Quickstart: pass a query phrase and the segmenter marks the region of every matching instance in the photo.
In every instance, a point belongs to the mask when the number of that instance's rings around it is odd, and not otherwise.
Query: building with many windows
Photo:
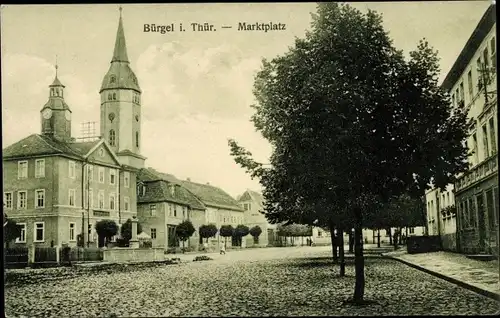
[[[475,29],[443,82],[442,87],[449,92],[452,97],[453,107],[465,108],[472,123],[467,144],[471,154],[469,158],[470,169],[458,178],[454,185],[454,200],[457,210],[456,226],[457,244],[457,249],[461,252],[469,254],[482,253],[493,253],[498,255],[498,172],[497,139],[498,134],[497,111],[496,49],[496,5],[494,4],[488,8]],[[437,194],[435,201],[427,201],[432,205],[432,209],[442,210],[438,199],[446,200],[448,195],[443,197]],[[447,215],[442,213],[437,213],[436,219],[438,224],[446,219]]]
[[[128,59],[121,14],[120,15],[114,50],[110,67],[103,80],[100,92],[101,98],[101,138],[89,141],[78,141],[71,136],[71,109],[64,99],[65,87],[58,78],[56,64],[56,76],[48,91],[48,100],[40,111],[41,133],[31,135],[3,149],[4,208],[7,215],[22,226],[22,234],[17,242],[21,244],[33,244],[40,246],[60,245],[67,242],[70,246],[77,244],[78,237],[83,238],[86,245],[97,245],[98,238],[95,232],[95,223],[103,219],[109,219],[121,224],[137,213],[136,176],[137,170],[143,167],[145,158],[140,155],[141,106],[140,101],[141,90]]]

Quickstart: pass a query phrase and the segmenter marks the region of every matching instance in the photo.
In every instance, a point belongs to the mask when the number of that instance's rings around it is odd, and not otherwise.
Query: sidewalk
[[[442,251],[438,252],[415,254],[408,254],[405,249],[399,250],[383,254],[383,256],[395,259],[408,265],[476,292],[493,299],[500,300],[499,264],[498,261],[480,261],[469,259],[464,255],[460,254]]]

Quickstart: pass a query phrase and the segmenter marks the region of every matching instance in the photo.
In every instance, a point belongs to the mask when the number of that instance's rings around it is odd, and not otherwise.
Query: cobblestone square
[[[109,270],[72,278],[19,286],[7,286],[5,292],[5,309],[8,316],[66,317],[87,316],[109,317],[115,316],[239,316],[376,315],[483,315],[497,312],[499,306],[497,302],[392,260],[371,256],[366,258],[366,287],[365,298],[376,301],[376,305],[361,307],[353,307],[342,303],[352,295],[354,286],[354,266],[352,257],[347,259],[346,277],[338,278],[338,266],[330,264],[331,247],[296,247],[289,248],[251,249],[214,256],[211,261],[191,262],[117,272]],[[186,260],[195,258],[184,255]]]

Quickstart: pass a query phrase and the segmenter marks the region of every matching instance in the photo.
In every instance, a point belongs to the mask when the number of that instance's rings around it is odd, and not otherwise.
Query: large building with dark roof
[[[41,134],[33,134],[3,149],[4,199],[4,213],[22,226],[21,236],[17,241],[17,245],[58,246],[66,243],[73,247],[79,241],[87,246],[103,245],[95,230],[95,224],[102,219],[114,220],[119,226],[136,215],[145,233],[150,236],[154,247],[178,247],[179,242],[175,234],[175,227],[184,220],[191,220],[197,230],[203,224],[215,223],[219,229],[222,224],[238,225],[244,222],[243,211],[232,197],[222,190],[214,186],[179,180],[174,176],[145,167],[145,157],[141,155],[141,98],[142,90],[128,58],[121,9],[113,53],[108,71],[104,76],[100,90],[100,136],[91,141],[79,141],[71,136],[71,109],[64,99],[65,87],[58,78],[57,71],[54,80],[48,87],[48,101],[40,108]],[[202,242],[196,232],[186,245],[195,248]],[[221,240],[216,236],[211,241],[215,244]]]
[[[451,98],[453,108],[465,109],[471,122],[467,144],[470,152],[469,161],[469,170],[459,176],[454,185],[449,185],[447,191],[443,192],[438,189],[431,189],[426,194],[428,231],[430,235],[441,235],[444,248],[468,254],[498,254],[499,239],[498,224],[499,220],[498,173],[498,138],[496,40],[496,5],[492,3],[483,15],[442,83],[442,88],[448,92]]]

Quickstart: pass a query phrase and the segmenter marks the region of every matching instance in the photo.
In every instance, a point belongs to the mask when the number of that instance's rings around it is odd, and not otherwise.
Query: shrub
[[[259,236],[261,235],[262,231],[262,229],[257,225],[253,227],[249,230],[250,235],[254,238],[254,243],[257,244],[258,244],[259,240]]]
[[[176,236],[182,241],[183,249],[184,247],[185,241],[189,239],[194,233],[195,229],[191,221],[187,220],[185,220],[177,226],[176,227],[175,232],[176,230]]]
[[[208,238],[213,237],[217,234],[218,229],[217,229],[216,225],[211,223],[212,224],[204,225],[200,226],[199,231],[199,235],[208,242]]]
[[[104,237],[105,241],[104,244],[108,244],[107,243],[112,240],[110,239],[118,233],[118,226],[115,221],[111,220],[102,220],[98,222],[97,222],[95,226],[96,231],[99,236],[100,240]]]

